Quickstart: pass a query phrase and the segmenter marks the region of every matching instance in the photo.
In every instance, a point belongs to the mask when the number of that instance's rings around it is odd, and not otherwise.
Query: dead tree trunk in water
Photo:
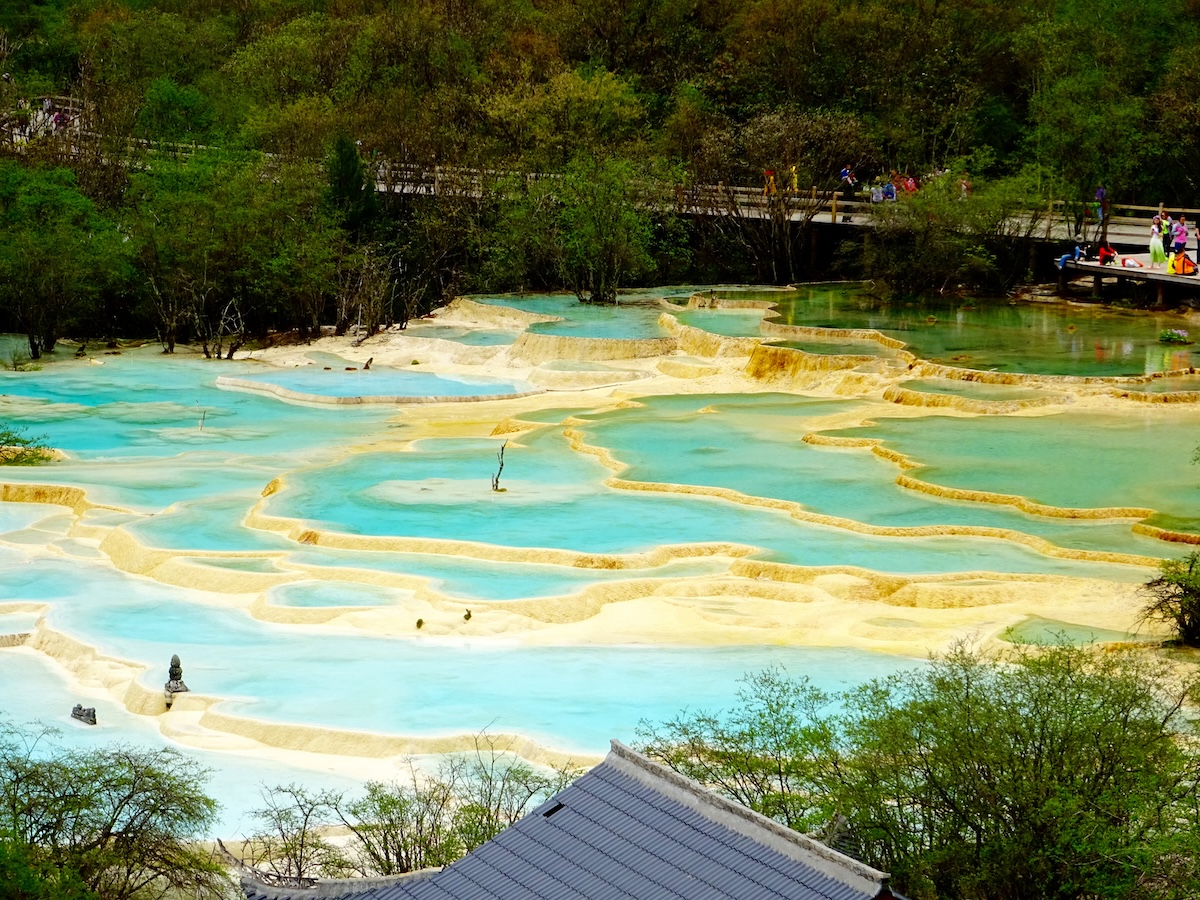
[[[491,477],[492,491],[499,492],[506,489],[499,488],[500,477],[504,466],[504,453],[507,443],[506,439],[498,452],[497,457],[499,466],[497,472]]]

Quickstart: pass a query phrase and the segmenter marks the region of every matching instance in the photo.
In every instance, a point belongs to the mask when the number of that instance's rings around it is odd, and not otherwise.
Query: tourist
[[[1101,265],[1108,265],[1116,263],[1119,257],[1116,251],[1106,239],[1101,245],[1098,252],[1098,260]]]
[[[1081,234],[1077,234],[1075,238],[1076,243],[1073,251],[1062,255],[1055,263],[1060,270],[1064,268],[1066,262],[1072,260],[1078,261],[1082,260],[1086,261],[1090,256],[1090,246],[1084,242]]]
[[[1173,246],[1173,250],[1176,255],[1180,255],[1185,252],[1188,238],[1188,228],[1186,222],[1186,216],[1181,214],[1178,220],[1174,223],[1172,236]]]
[[[1162,268],[1166,261],[1166,256],[1163,244],[1163,227],[1161,218],[1157,215],[1153,217],[1150,233],[1149,249],[1150,255],[1150,268],[1155,269]]]
[[[882,196],[884,201],[892,201],[896,200],[896,192],[894,184],[889,179],[883,183],[882,190]]]
[[[1185,252],[1172,253],[1169,259],[1167,270],[1169,274],[1176,275],[1184,275],[1191,276],[1196,274],[1196,264],[1189,258]]]
[[[853,190],[857,183],[855,175],[850,165],[848,164],[841,170],[840,175],[841,183],[845,184],[849,189]]]
[[[1107,209],[1107,193],[1104,185],[1100,183],[1095,194],[1096,208],[1096,213],[1098,222],[1103,222]]]

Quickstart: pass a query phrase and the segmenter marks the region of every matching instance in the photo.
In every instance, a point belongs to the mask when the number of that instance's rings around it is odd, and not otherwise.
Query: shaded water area
[[[487,304],[514,308],[529,313],[560,317],[559,321],[537,322],[528,328],[531,333],[590,338],[645,338],[662,337],[665,333],[657,322],[662,310],[655,296],[636,295],[622,298],[615,304],[581,304],[573,295],[555,294],[477,296],[473,299]]]
[[[765,300],[776,305],[765,320],[782,325],[838,329],[868,329],[905,342],[906,349],[925,360],[959,367],[1004,372],[1085,376],[1131,376],[1190,368],[1200,359],[1194,346],[1164,345],[1157,340],[1163,330],[1191,327],[1187,318],[1174,313],[1124,310],[1092,304],[1053,302],[1032,303],[1001,298],[966,298],[935,296],[902,299],[888,298],[858,284],[798,285],[794,291],[739,291],[720,295],[734,301]],[[698,309],[680,314],[681,321],[721,334],[756,336],[761,333],[759,312]],[[774,342],[812,352],[893,355],[891,351],[869,341],[768,336]]]
[[[881,386],[854,396],[808,395],[746,381],[744,360],[725,363],[729,388],[701,389],[630,361],[546,360],[543,370],[581,377],[611,368],[640,377],[619,388],[526,396],[528,368],[512,362],[434,372],[405,370],[403,358],[364,366],[339,354],[299,349],[280,364],[161,358],[155,347],[86,359],[49,359],[39,371],[0,371],[0,417],[66,454],[51,465],[0,470],[0,712],[59,725],[72,745],[119,738],[147,745],[179,744],[217,770],[225,834],[242,827],[259,783],[296,780],[342,788],[392,767],[406,754],[460,749],[479,731],[522,737],[540,760],[599,757],[610,737],[633,741],[639,722],[733,702],[739,676],[774,664],[832,691],[906,669],[967,626],[1003,641],[1040,641],[1056,627],[1068,640],[1087,643],[1079,603],[1097,602],[1096,640],[1128,638],[1116,602],[1173,549],[1133,529],[1132,517],[1066,518],[939,493],[939,489],[1019,495],[1050,508],[1147,507],[1151,523],[1200,533],[1190,462],[1200,411],[1142,405],[1128,412],[1051,406],[1034,415],[967,416],[906,409],[881,400]],[[889,310],[871,306],[856,288],[820,286],[797,291],[714,289],[708,295],[778,303],[776,321],[883,330],[936,355],[1035,371],[1140,374],[1150,369],[1157,320],[1046,307],[949,310],[935,303]],[[662,299],[681,306],[697,288],[687,286],[624,296],[617,308],[585,306],[562,296],[476,298],[562,319],[530,326],[531,332],[607,339],[665,337]],[[325,398],[490,396],[432,411],[383,405],[322,405],[259,392],[254,384]],[[1047,390],[908,378],[908,390],[994,401],[1056,398]],[[733,337],[761,335],[763,309],[677,311],[684,324]],[[503,356],[518,332],[427,323],[404,334],[464,344]],[[864,355],[897,356],[880,344],[818,334],[797,339],[805,351]],[[193,698],[164,714],[160,689],[171,654],[180,654]],[[344,762],[367,737],[393,741],[368,773]],[[1131,348],[1103,361],[1071,348],[1073,338]],[[90,731],[68,717],[73,703],[98,706],[100,725]],[[1035,615],[1023,598],[1032,591],[1050,604]],[[903,471],[933,487],[915,490],[897,477]],[[503,445],[502,491],[491,489]]]

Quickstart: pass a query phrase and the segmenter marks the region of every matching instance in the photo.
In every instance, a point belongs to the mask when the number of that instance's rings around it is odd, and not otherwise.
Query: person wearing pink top
[[[1173,249],[1176,254],[1182,254],[1186,248],[1188,237],[1188,229],[1185,216],[1181,215],[1174,224],[1172,236],[1173,244]]]

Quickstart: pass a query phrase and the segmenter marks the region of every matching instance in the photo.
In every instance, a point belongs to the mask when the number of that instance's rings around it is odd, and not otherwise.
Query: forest
[[[767,170],[806,188],[834,191],[843,167],[854,168],[861,182],[910,173],[922,186],[923,202],[823,265],[881,276],[907,291],[960,285],[999,290],[1028,274],[1027,261],[997,227],[1014,207],[1038,209],[1050,198],[1082,203],[1101,185],[1119,202],[1189,206],[1200,170],[1200,5],[1191,0],[1082,2],[748,0],[479,0],[50,0],[0,8],[0,328],[27,334],[34,358],[66,336],[86,341],[155,333],[167,351],[186,340],[217,356],[278,330],[401,324],[458,292],[571,289],[583,299],[609,301],[622,286],[692,280],[798,281],[812,273],[805,216],[783,228],[769,218],[679,216],[671,199],[696,184],[762,187]],[[374,191],[380,173],[394,166],[438,177],[438,196]],[[968,174],[975,190],[963,205],[952,187]],[[943,222],[937,241],[913,235]]]

